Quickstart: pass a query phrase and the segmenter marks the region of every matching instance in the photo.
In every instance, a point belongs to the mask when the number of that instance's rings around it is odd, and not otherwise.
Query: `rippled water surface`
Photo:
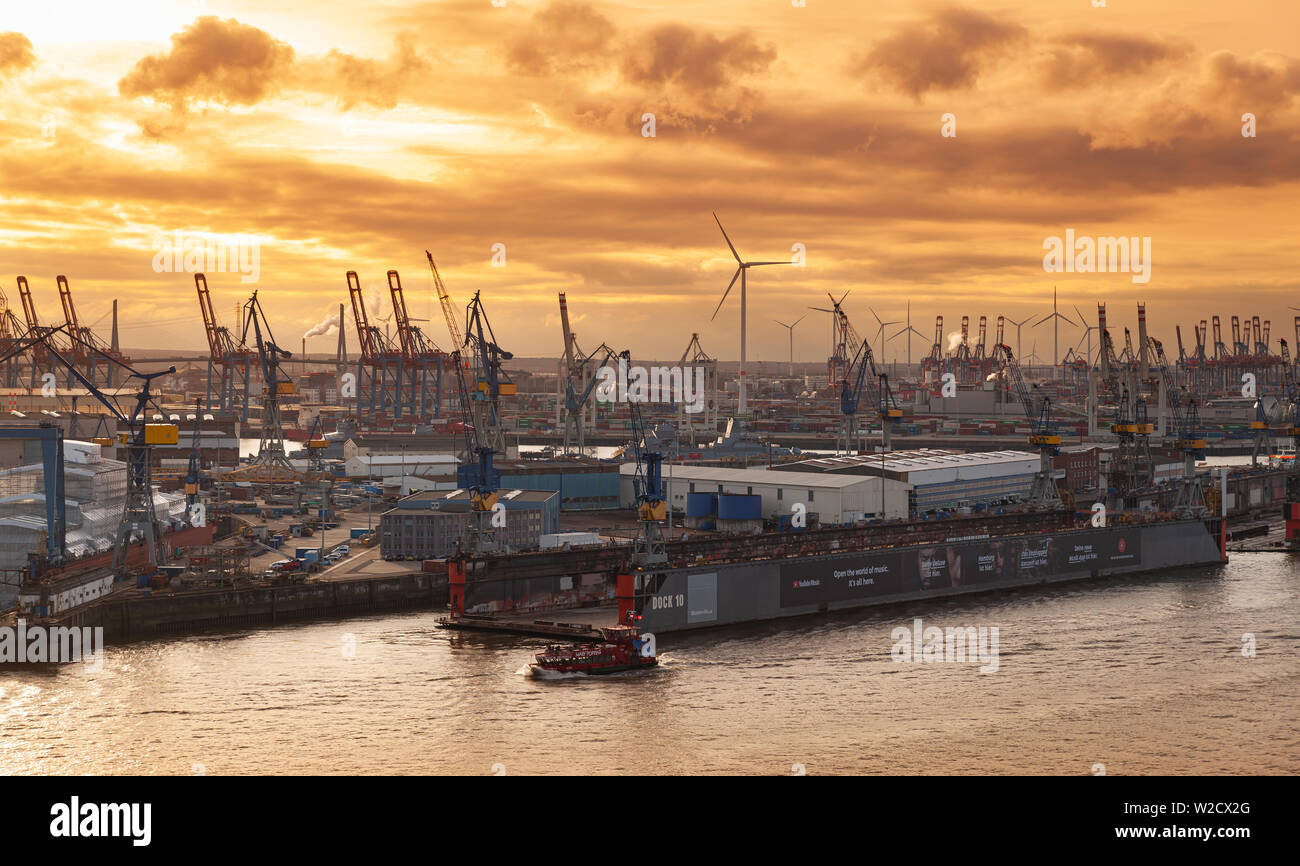
[[[405,614],[137,644],[109,650],[99,673],[82,668],[0,671],[0,773],[174,774],[655,773],[834,773],[1090,773],[1101,763],[1108,773],[1300,773],[1300,559],[1269,553],[1235,554],[1228,566],[829,615],[659,638],[664,667],[648,673],[538,681],[520,673],[542,640],[441,632],[432,613]],[[918,616],[928,625],[999,627],[999,670],[981,674],[977,664],[893,662],[891,631]],[[1257,656],[1242,657],[1243,634],[1254,634]]]

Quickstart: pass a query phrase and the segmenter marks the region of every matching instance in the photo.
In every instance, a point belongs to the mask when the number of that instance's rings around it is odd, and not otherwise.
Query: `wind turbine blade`
[[[808,307],[808,309],[812,310],[825,312],[832,313],[836,312],[832,309],[830,309],[815,307]]]
[[[711,321],[715,319],[717,314],[729,293],[730,289],[734,286],[735,282],[742,272],[742,268],[738,268],[722,297],[711,319]]]
[[[805,312],[805,314],[795,321],[790,327],[792,328],[795,326],[805,318],[807,314]]]
[[[868,306],[868,309],[871,313],[873,317],[877,319],[878,323],[882,325],[885,324],[875,312],[873,307]]]
[[[713,214],[718,225],[733,255],[738,263],[744,265],[734,246],[727,235],[718,218],[715,211]]]
[[[1051,320],[1052,316],[1053,315],[1049,314],[1039,321],[1032,326],[1035,328],[1041,325],[1050,320]]]
[[[744,263],[745,267],[786,264],[792,264],[792,261],[759,261],[757,262],[750,262]]]

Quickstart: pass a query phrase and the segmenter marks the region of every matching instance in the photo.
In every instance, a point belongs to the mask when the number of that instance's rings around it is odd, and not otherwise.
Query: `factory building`
[[[619,508],[619,468],[617,464],[577,459],[556,459],[552,460],[497,460],[494,466],[494,474],[490,482],[494,487],[550,491],[559,493],[560,507],[566,511],[612,509]],[[460,466],[457,475],[458,486],[470,487],[477,472],[477,466]]]
[[[381,553],[387,559],[436,559],[456,555],[470,519],[470,493],[464,488],[448,492],[421,491],[399,500],[395,507],[381,514],[379,532]],[[553,491],[515,490],[498,490],[498,502],[505,508],[505,525],[496,529],[498,546],[510,551],[539,549],[542,536],[558,532],[560,503],[559,494]]]
[[[909,497],[908,485],[891,478],[868,477],[820,472],[776,472],[771,469],[742,469],[705,466],[673,465],[663,465],[663,481],[666,499],[674,513],[687,515],[689,494],[717,494],[721,497],[746,496],[759,498],[761,519],[776,520],[793,512],[796,504],[802,504],[810,514],[817,514],[821,525],[842,524],[879,517],[883,508],[886,519],[906,517]],[[635,504],[635,464],[627,463],[620,468],[620,508],[632,508]]]
[[[1007,500],[1027,497],[1040,462],[1039,454],[1020,451],[1001,451],[969,453],[940,449],[923,449],[854,456],[823,457],[773,466],[773,471],[806,473],[817,472],[833,475],[883,477],[904,484],[909,492],[908,513],[913,516],[944,510],[972,508],[995,505]]]
[[[68,558],[76,559],[113,549],[120,523],[127,482],[125,462],[101,457],[101,447],[95,443],[64,440],[64,494],[66,514],[65,540]],[[44,469],[40,462],[0,469],[0,571],[7,579],[0,581],[0,606],[13,603],[17,586],[12,578],[26,567],[29,552],[43,549],[47,531]],[[177,523],[184,518],[185,498],[183,493],[162,493],[155,491],[153,495],[157,516],[164,525]]]

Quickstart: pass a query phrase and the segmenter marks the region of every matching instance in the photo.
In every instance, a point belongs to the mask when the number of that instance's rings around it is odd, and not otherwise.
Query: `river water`
[[[451,634],[435,628],[435,613],[421,612],[144,643],[109,649],[98,673],[78,664],[57,670],[11,669],[0,673],[0,773],[118,774],[405,774],[850,773],[1093,774],[1196,773],[1300,773],[1300,561],[1279,553],[1234,554],[1226,566],[864,610],[660,638],[661,670],[608,677],[533,680],[520,672],[543,642],[524,638]],[[916,618],[936,627],[998,627],[998,670],[982,674],[977,663],[894,662],[892,631]],[[1242,656],[1245,634],[1254,635],[1255,658]]]

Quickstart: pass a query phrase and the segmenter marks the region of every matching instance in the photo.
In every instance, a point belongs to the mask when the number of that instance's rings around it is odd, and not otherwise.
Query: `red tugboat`
[[[629,610],[626,624],[599,628],[604,640],[567,647],[548,645],[545,651],[535,655],[536,663],[529,665],[531,672],[602,674],[657,666],[655,639],[652,633],[643,633],[636,623],[640,616]]]

